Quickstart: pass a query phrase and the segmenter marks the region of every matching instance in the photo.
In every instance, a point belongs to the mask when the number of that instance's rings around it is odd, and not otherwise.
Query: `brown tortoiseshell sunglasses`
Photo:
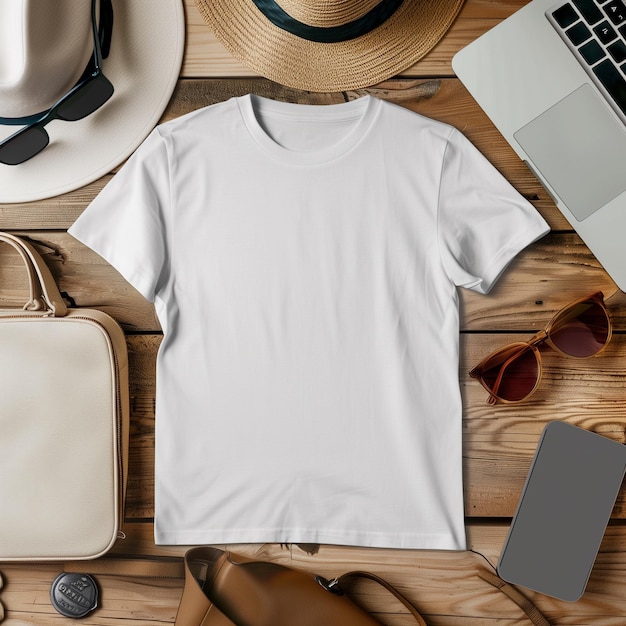
[[[575,301],[556,313],[545,329],[539,332],[528,341],[512,343],[490,354],[470,371],[470,376],[478,380],[489,393],[488,403],[493,404],[498,402],[513,403],[524,400],[535,391],[540,381],[542,368],[541,357],[538,346],[545,342],[562,354],[577,358],[587,358],[598,354],[604,350],[611,338],[612,328],[602,291]]]

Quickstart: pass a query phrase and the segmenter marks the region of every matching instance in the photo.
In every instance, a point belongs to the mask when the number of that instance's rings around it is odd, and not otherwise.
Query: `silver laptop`
[[[452,62],[456,74],[517,153],[529,166],[555,201],[558,207],[620,288],[626,291],[626,0],[532,0],[531,2],[456,54]]]

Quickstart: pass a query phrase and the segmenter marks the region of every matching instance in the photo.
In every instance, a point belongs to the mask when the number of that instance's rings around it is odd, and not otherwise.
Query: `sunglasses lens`
[[[89,115],[102,106],[112,95],[114,91],[113,85],[110,82],[104,75],[100,74],[95,77],[88,80],[68,94],[67,98],[58,106],[57,114],[60,119],[67,121],[77,121]]]
[[[610,336],[610,323],[606,311],[598,302],[588,301],[576,305],[566,311],[554,321],[550,333],[550,339],[553,345],[563,352],[571,356],[582,358],[591,356],[602,350],[606,345]]]
[[[535,353],[529,345],[514,345],[506,348],[492,355],[490,359],[481,368],[481,379],[493,395],[503,400],[513,402],[522,400],[532,393],[539,379],[539,364]]]
[[[6,140],[6,142],[0,145],[0,162],[9,165],[17,165],[22,163],[36,155],[48,145],[49,137],[47,133],[42,127],[35,126],[25,128]]]

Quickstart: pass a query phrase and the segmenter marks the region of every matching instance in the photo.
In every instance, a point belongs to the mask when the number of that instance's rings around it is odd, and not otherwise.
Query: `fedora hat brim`
[[[36,201],[72,191],[96,180],[120,165],[140,144],[159,121],[177,84],[183,57],[185,37],[185,21],[182,0],[113,0],[114,22],[110,55],[103,63],[103,72],[116,89],[111,99],[94,113],[79,121],[71,122],[56,120],[45,126],[50,138],[50,145],[32,159],[15,166],[0,164],[0,203]],[[0,139],[7,137],[18,129],[14,126],[0,126]]]

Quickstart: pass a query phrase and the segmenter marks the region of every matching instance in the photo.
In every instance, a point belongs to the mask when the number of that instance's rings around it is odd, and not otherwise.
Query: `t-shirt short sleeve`
[[[121,273],[123,277],[147,299],[153,302],[167,268],[167,216],[171,209],[168,155],[165,141],[156,128],[71,227],[68,232],[100,255]]]
[[[472,289],[481,293],[487,293],[514,256],[528,245],[548,232],[549,226],[532,205],[518,193],[478,150],[475,146],[458,131],[453,130],[449,138],[442,166],[438,208],[438,236],[443,265],[454,284]]]

